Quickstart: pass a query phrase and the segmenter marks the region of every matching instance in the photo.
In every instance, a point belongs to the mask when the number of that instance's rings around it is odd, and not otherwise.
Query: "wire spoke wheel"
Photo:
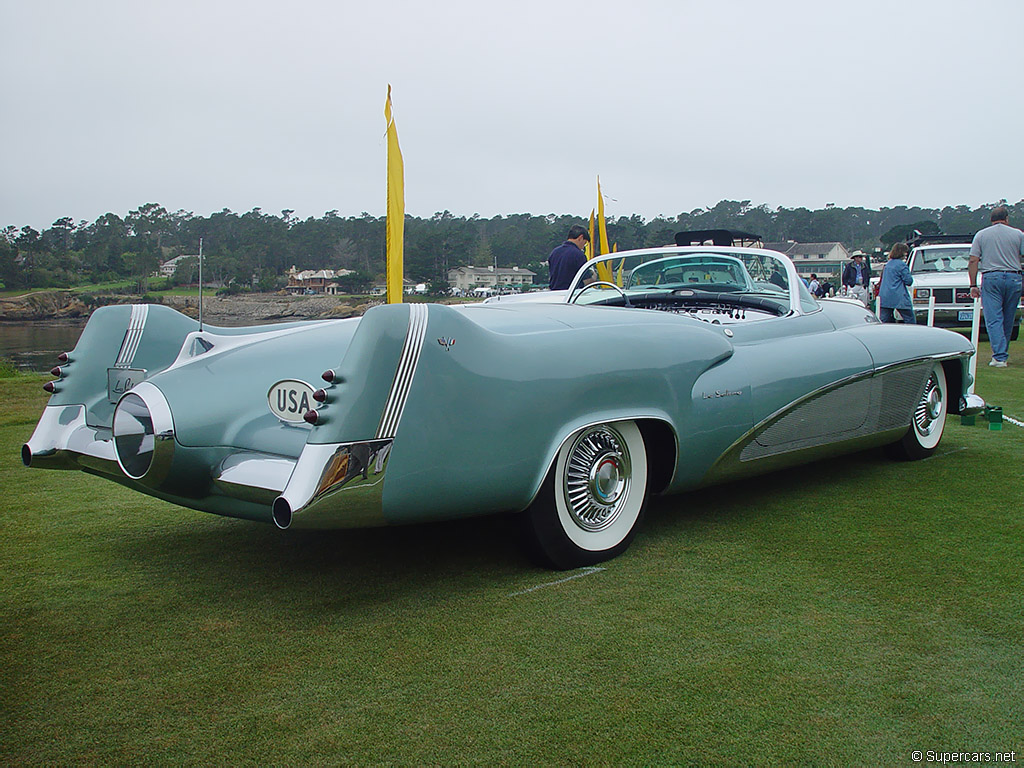
[[[944,399],[944,393],[940,387],[936,374],[932,372],[925,386],[924,392],[915,411],[914,426],[921,438],[928,438],[937,429],[941,429],[938,419],[945,416]]]
[[[941,364],[935,363],[930,371],[921,396],[915,407],[908,431],[900,440],[886,447],[886,452],[893,458],[900,460],[919,460],[933,454],[942,438],[948,407],[948,395],[945,375]]]
[[[530,548],[542,563],[554,568],[568,569],[603,561],[615,556],[627,548],[635,533],[646,503],[647,491],[647,454],[640,430],[633,421],[593,425],[577,431],[564,442],[538,495],[524,516]]]
[[[614,523],[628,498],[631,467],[628,450],[618,432],[607,426],[600,426],[585,432],[577,438],[569,452],[564,481],[564,492],[569,512],[574,522],[585,531],[600,531]]]

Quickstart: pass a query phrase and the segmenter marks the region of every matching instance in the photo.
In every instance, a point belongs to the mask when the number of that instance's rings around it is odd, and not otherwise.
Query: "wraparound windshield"
[[[804,313],[820,308],[784,255],[765,249],[736,248],[678,247],[609,254],[590,261],[576,277],[569,291],[569,302],[587,304],[603,301],[616,292],[614,286],[629,295],[662,291],[669,293],[688,290],[719,294],[754,295],[775,299],[787,307],[795,305]],[[587,283],[595,280],[610,284],[583,290]]]
[[[753,282],[741,260],[733,256],[721,254],[693,255],[670,256],[642,264],[631,272],[626,288],[646,289],[665,288],[691,288],[712,291],[754,291]]]

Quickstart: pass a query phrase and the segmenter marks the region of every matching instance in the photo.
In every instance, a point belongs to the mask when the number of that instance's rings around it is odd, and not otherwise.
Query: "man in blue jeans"
[[[1022,265],[1021,258],[1024,254],[1024,233],[1008,224],[1008,209],[1004,206],[998,206],[992,210],[990,217],[992,225],[979,231],[973,239],[968,267],[972,298],[981,297],[983,313],[992,350],[992,359],[988,365],[995,367],[1007,367],[1009,340],[1013,330],[1016,310],[1022,296]],[[978,271],[983,275],[980,291],[978,285]]]

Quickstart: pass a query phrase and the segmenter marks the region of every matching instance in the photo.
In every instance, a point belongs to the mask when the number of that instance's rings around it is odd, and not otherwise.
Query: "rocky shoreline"
[[[286,294],[240,294],[233,296],[203,296],[203,320],[213,325],[237,326],[282,321],[339,318],[358,316],[382,300],[345,301],[349,297],[321,296],[294,296]],[[86,296],[70,291],[44,291],[8,298],[0,298],[0,321],[86,320],[94,309],[104,305],[140,303],[144,300],[142,296],[120,295]],[[199,317],[199,302],[197,297],[163,296],[156,294],[159,302],[194,318]],[[151,294],[144,299],[149,302],[155,296]]]

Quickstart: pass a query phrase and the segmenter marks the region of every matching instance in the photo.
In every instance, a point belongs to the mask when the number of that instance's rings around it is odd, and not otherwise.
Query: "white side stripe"
[[[377,439],[394,438],[408,397],[411,385],[419,360],[426,331],[428,312],[427,306],[423,304],[410,304],[409,326],[396,374],[376,435]]]
[[[148,314],[148,305],[132,305],[130,320],[114,367],[123,368],[131,367],[139,346]]]

